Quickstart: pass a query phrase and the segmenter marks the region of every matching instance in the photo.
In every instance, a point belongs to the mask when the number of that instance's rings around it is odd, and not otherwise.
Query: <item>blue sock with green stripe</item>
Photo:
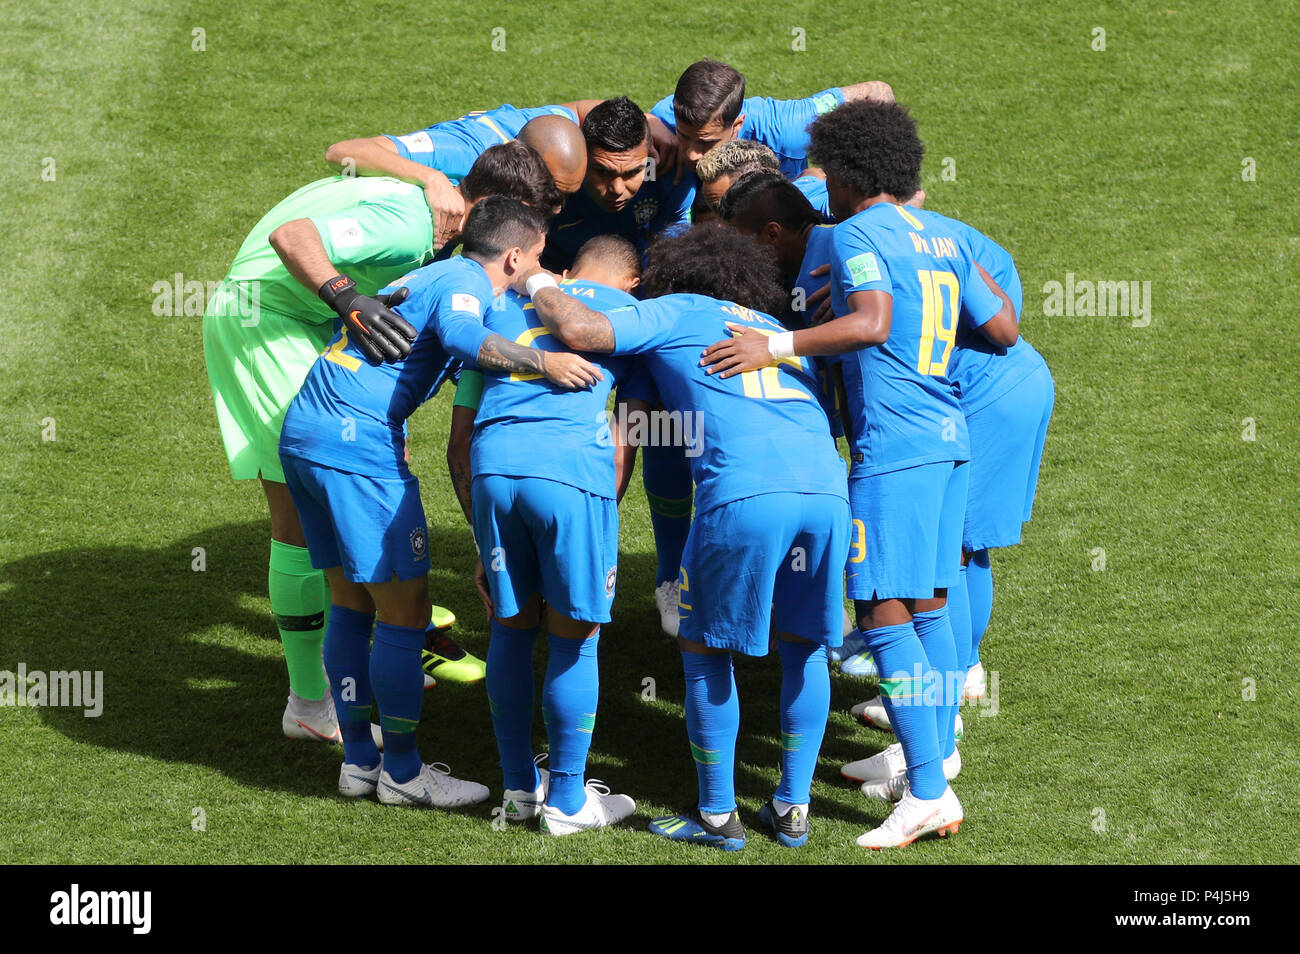
[[[682,652],[686,688],[685,717],[690,749],[696,765],[699,788],[699,810],[704,813],[725,815],[735,810],[734,773],[735,750],[740,718],[739,702],[730,653],[709,654]]]
[[[325,636],[323,654],[344,747],[346,763],[371,768],[379,764],[380,754],[370,731],[370,714],[373,699],[369,671],[370,639],[375,617],[340,606],[332,606]]]
[[[936,719],[934,675],[913,624],[909,622],[866,630],[862,635],[881,672],[881,696],[896,736],[906,757],[908,779],[912,793],[919,799],[939,799],[947,786],[942,771]]]
[[[971,610],[967,585],[967,566],[963,565],[960,572],[958,585],[948,589],[948,617],[954,636],[958,663],[964,670],[973,667],[977,653],[973,647],[973,635],[971,619]]]
[[[830,700],[830,680],[826,647],[806,642],[777,641],[782,668],[782,680],[780,693],[781,755],[781,780],[775,794],[776,798],[791,804],[802,805],[810,801],[810,788],[829,714]]]
[[[506,789],[535,790],[539,779],[533,759],[531,736],[533,717],[534,676],[532,654],[540,628],[517,629],[504,626],[494,618],[491,622],[491,636],[486,663],[486,688]]]
[[[960,664],[947,604],[941,608],[915,613],[913,623],[925,654],[938,678],[938,690],[936,702],[936,724],[941,756],[946,758],[952,755],[955,746],[954,727],[966,671]]]
[[[543,691],[542,706],[550,747],[549,768],[550,774],[547,804],[568,815],[577,813],[586,802],[585,769],[595,723],[599,690],[599,677],[597,651],[600,634],[599,630],[588,639],[568,639],[548,632],[549,656]]]
[[[657,558],[656,587],[665,582],[678,579],[685,543],[690,530],[693,484],[684,446],[646,446],[641,449],[643,482],[649,507]]]
[[[417,747],[417,729],[422,707],[424,676],[421,667],[421,653],[424,644],[425,630],[394,625],[380,621],[376,626],[370,660],[370,677],[375,699],[381,714],[381,725],[384,744],[384,768],[397,784],[406,782],[418,775],[422,767]]]
[[[967,588],[971,619],[972,639],[971,653],[967,661],[967,668],[972,668],[980,661],[979,647],[991,617],[994,595],[994,588],[989,549],[985,549],[973,553],[967,567]]]

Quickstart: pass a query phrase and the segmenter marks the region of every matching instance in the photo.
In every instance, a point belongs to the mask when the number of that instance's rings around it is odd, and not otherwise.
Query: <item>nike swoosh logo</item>
[[[557,231],[576,226],[582,223],[584,220],[580,219],[570,223],[562,224],[557,226],[556,229]]]

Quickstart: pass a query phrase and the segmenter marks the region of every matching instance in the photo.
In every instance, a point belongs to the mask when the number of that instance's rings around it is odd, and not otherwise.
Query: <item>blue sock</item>
[[[506,789],[535,790],[539,780],[531,743],[534,679],[532,655],[539,628],[517,629],[503,626],[494,618],[491,622],[491,636],[486,663],[486,688]]]
[[[967,566],[962,566],[957,585],[949,589],[947,606],[950,624],[953,632],[958,662],[965,669],[972,668],[975,654],[972,644],[972,635],[969,596],[967,589]]]
[[[780,693],[781,713],[781,782],[775,793],[776,798],[792,804],[807,804],[810,799],[810,788],[829,714],[830,700],[830,680],[826,647],[804,642],[777,641],[782,668],[782,680]]]
[[[417,729],[421,713],[424,681],[421,666],[421,654],[425,638],[425,630],[398,626],[380,621],[376,626],[370,660],[370,677],[375,699],[380,711],[384,749],[384,768],[395,782],[402,783],[415,777],[422,768],[417,746]]]
[[[993,603],[993,582],[989,551],[986,549],[973,553],[966,570],[967,587],[970,609],[972,637],[972,647],[967,668],[972,668],[979,660],[979,647],[990,619]]]
[[[335,605],[329,614],[324,643],[323,656],[345,750],[345,762],[368,768],[379,765],[380,755],[370,730],[370,716],[373,699],[369,672],[370,638],[375,616]]]
[[[685,543],[690,529],[693,483],[684,446],[646,446],[641,449],[643,482],[649,506],[657,558],[656,587],[667,581],[678,579]]]
[[[954,727],[966,671],[959,666],[953,630],[949,621],[949,611],[947,605],[938,609],[915,613],[913,624],[927,658],[938,679],[938,694],[936,712],[936,724],[941,755],[946,758],[952,755],[955,746]]]
[[[862,635],[881,672],[881,695],[895,733],[906,758],[908,779],[912,793],[921,800],[941,797],[947,785],[942,772],[933,696],[927,700],[926,689],[934,694],[934,675],[913,624],[909,622],[866,630]]]
[[[542,708],[550,744],[549,770],[550,774],[547,804],[568,815],[576,814],[586,802],[585,769],[596,717],[599,688],[597,649],[600,634],[598,629],[595,635],[586,639],[567,639],[548,632],[549,656],[543,691]]]
[[[730,653],[707,654],[682,652],[686,688],[685,707],[686,725],[691,751],[696,764],[699,789],[699,809],[706,814],[726,814],[735,810],[734,775],[735,750],[740,718],[739,702]]]

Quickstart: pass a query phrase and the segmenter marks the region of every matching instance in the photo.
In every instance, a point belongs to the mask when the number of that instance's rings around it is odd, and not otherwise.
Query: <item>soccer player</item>
[[[700,159],[696,167],[696,173],[700,182],[700,193],[711,210],[717,212],[722,198],[734,183],[752,172],[764,172],[780,174],[780,163],[775,153],[768,147],[752,140],[736,139],[719,144]],[[792,182],[826,221],[830,220],[824,177],[817,169],[806,169]]]
[[[326,161],[342,168],[346,174],[388,176],[423,186],[436,222],[436,233],[440,246],[445,245],[459,229],[467,210],[463,195],[455,188],[487,148],[517,138],[541,155],[563,196],[577,191],[586,172],[585,147],[577,125],[583,102],[521,109],[507,104],[492,110],[481,110],[401,136],[385,135],[341,141],[327,148]]]
[[[568,353],[550,355],[503,338],[484,327],[483,310],[516,273],[534,267],[543,244],[544,215],[507,197],[490,197],[476,203],[466,221],[462,257],[424,267],[401,280],[410,295],[396,307],[417,332],[405,359],[373,364],[345,324],[311,370],[285,416],[278,446],[288,487],[300,515],[312,566],[325,572],[333,600],[324,656],[346,753],[338,785],[344,796],[361,797],[376,792],[383,803],[451,807],[483,801],[489,790],[422,763],[415,744],[424,688],[420,658],[431,610],[428,594],[429,544],[418,482],[406,465],[406,420],[446,379],[450,357],[514,374],[539,374],[564,387],[584,387],[599,380],[600,372],[586,360]],[[340,282],[328,262],[312,265],[307,277],[323,286]],[[369,730],[372,701],[380,708],[384,749],[382,759]]]
[[[1010,345],[1019,334],[1012,303],[982,275],[961,238],[930,213],[905,209],[903,201],[918,189],[923,151],[913,119],[898,105],[858,101],[838,108],[811,125],[812,154],[826,173],[832,209],[840,223],[832,232],[832,322],[768,339],[747,331],[709,347],[705,359],[715,373],[738,374],[791,355],[840,354],[852,420],[850,494],[855,525],[847,578],[865,642],[882,672],[882,694],[901,745],[906,774],[896,776],[886,764],[875,794],[900,801],[882,825],[858,838],[859,846],[876,849],[904,845],[925,834],[955,832],[963,819],[961,805],[947,782],[961,767],[952,739],[961,671],[946,608],[947,590],[958,582],[969,456],[966,422],[948,368],[962,307],[990,338]]]
[[[378,333],[402,320],[371,296],[390,281],[428,261],[436,249],[433,220],[420,188],[388,178],[335,177],[306,185],[272,208],[245,239],[217,295],[211,297],[204,321],[205,358],[226,453],[234,480],[260,479],[272,518],[268,589],[288,668],[290,692],[281,727],[288,738],[338,742],[338,726],[321,663],[325,611],[330,604],[325,579],[310,563],[298,515],[285,483],[277,448],[284,413],[314,361],[330,341],[336,319],[348,320],[371,358],[398,354],[410,345],[394,330],[379,343],[366,340],[357,323]],[[555,200],[555,187],[545,166],[532,150],[514,142],[487,150],[458,188],[470,206],[489,194],[504,194],[546,207]],[[315,279],[346,272],[351,280],[338,286]],[[454,661],[474,670],[483,665],[471,657]],[[441,657],[432,652],[426,661],[435,665]]]
[[[801,100],[779,100],[762,97],[745,97],[745,77],[726,63],[705,59],[692,64],[681,75],[673,95],[662,100],[652,108],[652,131],[659,154],[659,175],[666,175],[679,164],[693,172],[699,160],[716,145],[734,139],[752,139],[770,147],[780,160],[779,170],[792,180],[800,176],[807,164],[808,126],[816,118],[843,103],[866,99],[893,102],[893,91],[885,82],[875,81],[830,88]]]
[[[1008,348],[991,341],[972,324],[970,312],[963,310],[950,365],[950,375],[961,391],[961,401],[971,438],[970,489],[963,531],[961,580],[949,593],[950,614],[961,667],[966,670],[964,698],[979,699],[986,694],[986,681],[978,647],[992,609],[991,549],[1020,543],[1023,523],[1031,517],[1045,437],[1054,402],[1054,384],[1044,358],[1021,336]],[[976,261],[1008,295],[1019,317],[1022,301],[1022,284],[1011,254],[984,234],[963,222],[939,216],[949,227],[964,237]],[[853,708],[862,720],[885,730],[890,727],[883,705],[874,700]]]
[[[699,802],[684,813],[654,820],[650,831],[663,837],[734,850],[743,847],[746,835],[736,811],[733,762],[740,713],[730,653],[765,656],[774,628],[782,667],[780,714],[782,738],[781,783],[760,815],[783,845],[798,846],[808,839],[809,790],[829,710],[829,674],[825,648],[841,641],[842,573],[848,542],[848,515],[844,468],[836,450],[810,361],[792,358],[746,376],[710,378],[700,366],[701,351],[734,321],[765,337],[783,330],[769,313],[783,309],[786,297],[770,255],[735,230],[710,222],[653,246],[642,288],[650,300],[601,314],[538,278],[529,278],[532,301],[543,324],[567,346],[585,352],[641,355],[670,411],[697,416],[699,437],[689,456],[698,489],[696,509],[680,570],[681,649],[687,685],[686,724],[699,786]]]
[[[688,223],[695,185],[650,174],[650,137],[647,116],[626,96],[595,104],[585,115],[581,127],[586,146],[587,169],[582,188],[566,199],[563,209],[549,224],[547,245],[542,264],[556,273],[571,266],[577,253],[589,238],[608,233],[629,239],[644,253],[652,237]]]
[[[504,777],[504,815],[517,822],[540,814],[540,828],[555,837],[614,824],[633,813],[636,802],[594,780],[583,783],[586,761],[595,726],[599,691],[598,646],[614,597],[618,552],[617,486],[613,434],[605,416],[608,396],[634,369],[630,359],[601,356],[602,380],[589,390],[568,394],[536,376],[485,371],[471,449],[472,516],[475,538],[485,564],[493,609],[488,664],[488,694]],[[641,262],[635,248],[625,239],[607,235],[588,241],[560,289],[602,311],[637,303],[625,290],[638,282]],[[485,317],[485,327],[517,342],[528,341],[549,353],[562,350],[523,295],[511,290]],[[541,601],[545,600],[549,653],[541,704],[550,743],[548,772],[535,766],[531,742],[533,714],[533,647],[539,635]]]

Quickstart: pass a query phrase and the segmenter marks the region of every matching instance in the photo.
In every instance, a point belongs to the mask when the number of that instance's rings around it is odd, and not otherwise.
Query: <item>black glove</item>
[[[342,275],[336,275],[320,287],[318,296],[339,314],[352,340],[372,364],[401,360],[410,354],[411,345],[417,334],[417,330],[389,307],[399,303],[406,297],[407,289],[403,288],[388,295],[372,298],[358,294],[351,279]]]

